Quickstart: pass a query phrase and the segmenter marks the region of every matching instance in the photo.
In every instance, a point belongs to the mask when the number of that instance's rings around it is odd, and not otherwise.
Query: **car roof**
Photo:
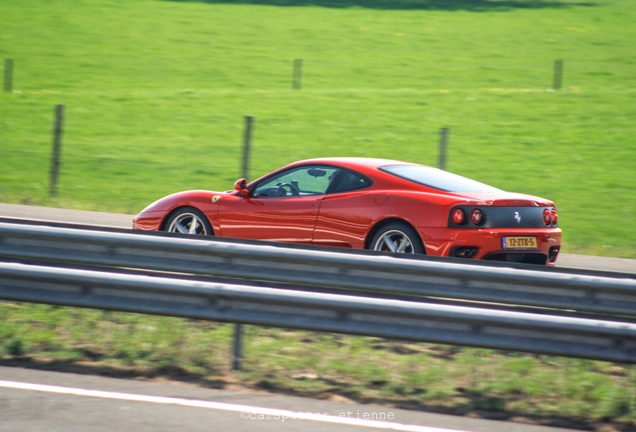
[[[361,169],[369,169],[378,168],[389,165],[416,165],[418,164],[388,159],[357,157],[330,157],[328,158],[318,158],[299,161],[292,164],[293,165],[320,164],[331,164],[341,166],[345,166],[354,169],[356,168]]]
[[[479,189],[472,192],[505,192],[485,184],[429,166],[420,164],[388,159],[355,157],[335,157],[328,158],[311,159],[294,163],[289,166],[309,165],[316,164],[333,165],[354,170],[373,179],[375,186],[381,188],[396,188],[415,191],[432,192],[439,194],[449,194],[466,196],[473,186],[467,186],[466,183],[479,185]],[[391,166],[416,166],[431,170],[431,174],[437,181],[421,183],[416,180],[403,177],[398,174],[385,171],[383,167]],[[455,178],[461,179],[461,187],[469,187],[465,191],[453,190],[453,186],[456,182]]]

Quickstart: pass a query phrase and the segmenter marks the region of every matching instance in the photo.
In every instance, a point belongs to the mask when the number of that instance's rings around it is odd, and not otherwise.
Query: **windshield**
[[[419,165],[396,165],[392,166],[386,166],[379,168],[383,171],[398,177],[426,186],[436,189],[448,192],[469,192],[480,193],[501,192],[501,190],[479,182],[454,174],[435,168]]]

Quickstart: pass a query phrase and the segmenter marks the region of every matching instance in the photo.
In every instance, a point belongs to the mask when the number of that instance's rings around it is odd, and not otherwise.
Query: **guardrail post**
[[[242,362],[242,341],[243,331],[242,324],[235,324],[234,329],[233,337],[232,356],[232,361],[231,370],[236,371],[241,370]]]

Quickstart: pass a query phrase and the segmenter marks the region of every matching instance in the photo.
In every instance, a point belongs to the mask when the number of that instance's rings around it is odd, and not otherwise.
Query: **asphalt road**
[[[192,432],[230,431],[234,432],[261,431],[326,431],[355,432],[367,430],[391,430],[421,432],[567,432],[564,429],[408,411],[373,405],[359,405],[276,395],[209,389],[181,384],[148,382],[7,367],[0,367],[0,432],[19,431],[40,432],[112,432],[150,432],[178,430]]]

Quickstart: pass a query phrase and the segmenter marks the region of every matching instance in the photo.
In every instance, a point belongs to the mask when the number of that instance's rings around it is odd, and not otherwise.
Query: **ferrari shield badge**
[[[212,197],[212,202],[213,204],[217,202],[221,199],[221,196],[220,195],[216,195]]]

